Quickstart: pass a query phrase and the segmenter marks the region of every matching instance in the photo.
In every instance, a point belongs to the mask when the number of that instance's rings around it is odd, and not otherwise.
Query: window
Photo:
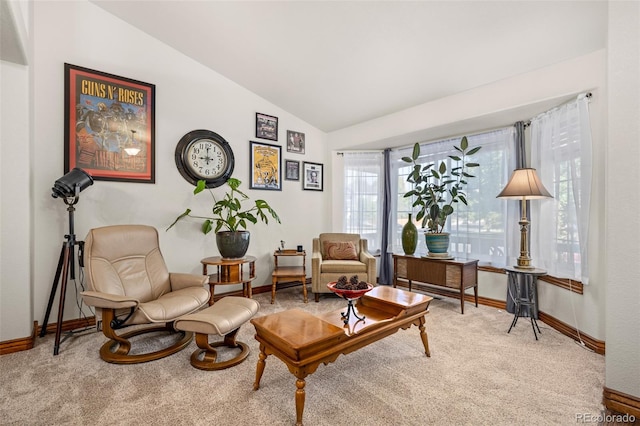
[[[591,137],[587,96],[581,95],[577,99],[538,116],[531,121],[532,159],[532,167],[536,168],[542,181],[554,198],[530,203],[532,212],[531,252],[537,266],[547,270],[549,274],[559,278],[569,278],[588,284],[587,246],[591,185]]]
[[[506,183],[513,168],[514,129],[511,127],[467,137],[471,147],[482,146],[481,150],[473,156],[473,161],[479,163],[480,167],[471,170],[475,177],[470,180],[466,188],[468,205],[460,204],[455,207],[455,212],[447,219],[446,231],[451,233],[450,255],[461,257],[479,259],[482,263],[502,266],[506,265],[507,227],[507,203],[495,198]],[[402,157],[411,156],[412,146],[402,149],[393,151],[391,161],[391,174],[396,180],[396,184],[392,186],[396,208],[392,208],[391,223],[391,251],[402,254],[401,231],[412,210],[413,199],[403,197],[412,188],[406,179],[412,168],[403,161]],[[432,162],[449,161],[448,156],[457,154],[453,147],[459,145],[460,137],[423,144],[421,162],[426,163]],[[424,255],[427,251],[424,238],[420,238],[415,255]],[[422,223],[415,223],[420,229]]]
[[[570,279],[588,283],[587,251],[591,182],[591,138],[587,96],[582,95],[575,100],[531,119],[531,166],[537,169],[541,179],[554,198],[531,202],[530,250],[536,266],[546,270],[554,277]],[[481,166],[470,171],[475,175],[466,187],[468,206],[460,203],[447,221],[446,229],[451,235],[450,254],[459,257],[478,259],[481,264],[502,267],[512,263],[519,254],[520,234],[518,224],[520,213],[518,203],[509,203],[495,197],[503,189],[516,166],[515,128],[509,127],[467,137],[471,146],[483,146],[472,159]],[[381,250],[384,175],[383,152],[350,152],[344,154],[344,231],[358,233],[369,240],[370,251]],[[402,253],[401,232],[412,210],[413,199],[403,197],[412,187],[406,180],[412,167],[401,158],[411,156],[413,146],[391,150],[389,175],[391,192],[387,252]],[[421,144],[421,163],[449,161],[448,155],[458,154],[452,146],[459,144],[461,138],[452,138]],[[425,255],[427,251],[424,238],[420,238],[415,255]]]
[[[363,238],[368,240],[368,248],[371,253],[380,251],[382,222],[383,170],[383,152],[344,152],[344,213],[343,232],[358,233]]]

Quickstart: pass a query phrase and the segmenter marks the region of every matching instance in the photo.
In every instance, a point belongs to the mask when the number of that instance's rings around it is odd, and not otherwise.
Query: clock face
[[[199,180],[204,180],[209,188],[220,186],[230,178],[234,168],[234,156],[230,146],[226,140],[214,132],[206,130],[195,130],[183,136],[176,146],[175,157],[176,165],[181,175],[195,186]]]
[[[224,174],[228,162],[228,158],[226,153],[222,147],[218,142],[208,139],[200,139],[191,143],[187,149],[188,166],[195,175],[205,180],[218,178]]]

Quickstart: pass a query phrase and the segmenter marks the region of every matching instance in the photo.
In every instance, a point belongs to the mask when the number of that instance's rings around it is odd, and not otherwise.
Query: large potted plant
[[[268,225],[270,216],[279,223],[281,223],[279,216],[265,200],[258,199],[248,208],[244,208],[242,203],[249,200],[248,196],[238,188],[242,182],[235,178],[229,178],[226,183],[229,189],[222,198],[218,199],[210,188],[209,191],[213,200],[211,216],[201,216],[191,214],[191,209],[187,208],[167,229],[172,228],[177,222],[186,217],[204,219],[201,229],[205,235],[214,230],[216,234],[216,241],[218,249],[222,257],[231,259],[242,258],[246,253],[250,240],[250,233],[246,230],[248,223],[256,224],[259,219]],[[199,180],[193,191],[195,196],[207,189],[205,180]]]
[[[464,189],[469,179],[475,176],[469,173],[470,168],[479,167],[478,163],[468,162],[468,157],[478,152],[482,147],[469,148],[467,137],[461,139],[460,146],[453,146],[460,155],[452,155],[448,157],[456,163],[449,171],[446,160],[438,163],[421,164],[417,162],[420,156],[421,150],[419,143],[415,143],[411,157],[402,157],[404,162],[413,164],[413,171],[407,176],[407,181],[413,184],[413,189],[405,193],[403,197],[416,197],[412,207],[417,207],[416,221],[422,221],[422,227],[426,230],[425,235],[429,257],[448,258],[449,233],[444,232],[447,219],[454,211],[456,204],[461,202],[467,206],[467,196]]]

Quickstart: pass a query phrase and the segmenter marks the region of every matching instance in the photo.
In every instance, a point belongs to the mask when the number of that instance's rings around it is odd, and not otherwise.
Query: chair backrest
[[[153,300],[171,291],[169,274],[160,250],[158,233],[155,228],[143,225],[113,225],[90,230],[85,240],[84,255],[84,262],[90,290],[111,294],[122,295],[136,298],[141,302],[147,302]]]
[[[360,255],[360,235],[353,233],[321,233],[319,236],[319,248],[323,258],[327,257],[327,253],[325,251],[325,246],[324,242],[353,242],[358,256]]]

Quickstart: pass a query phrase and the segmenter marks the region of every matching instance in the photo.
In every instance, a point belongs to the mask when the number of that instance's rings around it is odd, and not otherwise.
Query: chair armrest
[[[322,255],[320,249],[319,239],[315,237],[312,241],[312,254],[311,258],[312,274],[312,288],[317,288],[319,281],[320,273],[320,269],[322,262]]]
[[[90,306],[105,309],[114,309],[129,308],[137,306],[139,302],[137,299],[126,296],[116,295],[93,291],[85,291],[80,293],[85,303]]]
[[[359,260],[363,263],[367,264],[372,261],[375,262],[375,257],[368,252],[362,251],[360,253],[360,258]]]
[[[321,264],[322,264],[322,258],[320,254],[321,253],[312,253],[311,261],[312,267],[312,277],[319,277]]]
[[[373,255],[368,252],[368,241],[365,239],[360,239],[360,247],[361,247],[359,260],[366,265],[367,273],[368,278],[370,283],[376,285],[377,281],[377,277],[376,274],[377,270],[376,263],[376,259]]]
[[[318,238],[314,238],[312,241],[312,254],[311,258],[312,262],[312,269],[314,265],[319,268],[319,267],[323,260],[322,257],[322,253],[320,249],[320,243]]]
[[[206,275],[199,275],[183,273],[169,273],[170,280],[170,284],[173,292],[184,288],[193,287],[202,287],[208,283],[209,277]]]

